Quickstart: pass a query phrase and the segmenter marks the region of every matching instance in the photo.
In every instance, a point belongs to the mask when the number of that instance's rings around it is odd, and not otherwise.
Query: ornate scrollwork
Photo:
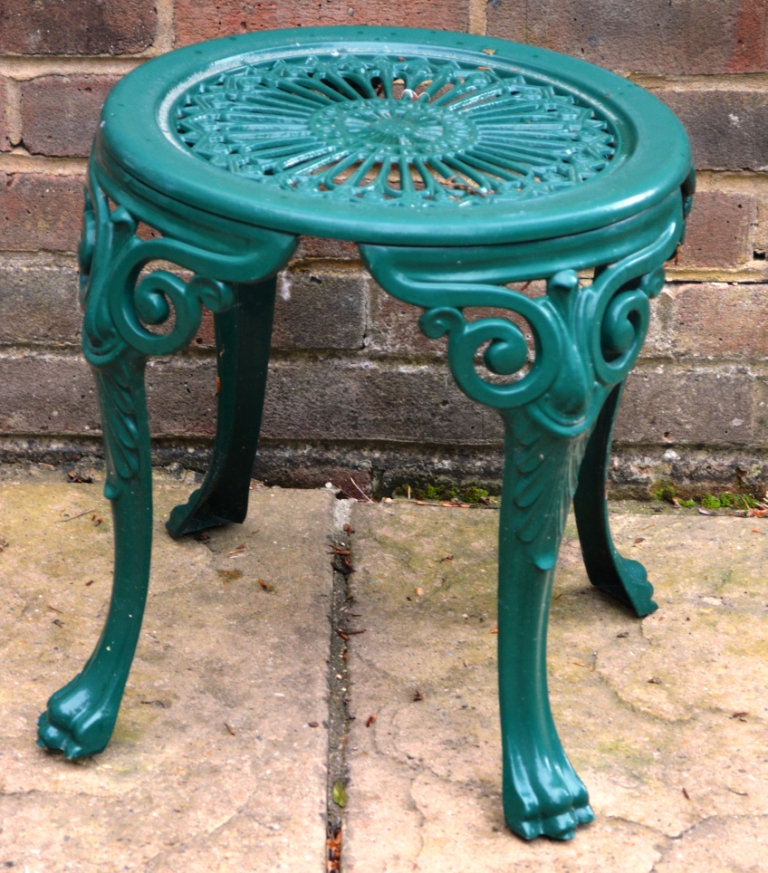
[[[138,467],[139,415],[137,404],[143,406],[143,371],[145,356],[170,354],[189,343],[200,326],[203,305],[218,313],[231,305],[235,296],[230,282],[211,278],[216,275],[237,281],[257,281],[281,268],[295,246],[295,237],[265,231],[228,252],[223,244],[218,251],[208,251],[172,238],[142,239],[137,235],[137,220],[125,206],[118,205],[113,210],[91,166],[85,198],[83,232],[78,252],[81,275],[81,303],[84,307],[83,348],[87,360],[95,368],[111,472],[106,496],[116,497],[118,480],[133,477]],[[159,260],[171,262],[194,272],[188,281],[162,268],[141,275],[147,265]],[[154,333],[147,327],[167,324],[173,312],[174,320],[168,333]]]
[[[168,354],[186,345],[194,336],[199,327],[203,304],[214,311],[226,309],[233,301],[232,289],[225,283],[196,275],[188,282],[165,270],[155,270],[138,280],[141,271],[150,262],[162,259],[184,264],[185,249],[192,248],[173,240],[142,240],[136,235],[137,221],[125,207],[119,206],[111,212],[105,195],[92,180],[90,192],[86,192],[83,233],[78,252],[81,272],[81,299],[87,310],[84,331],[84,348],[87,359],[95,366],[105,366],[126,347],[145,355]],[[174,328],[167,334],[153,334],[145,325],[161,325],[169,320],[172,306],[175,316]]]
[[[132,348],[147,355],[158,355],[169,354],[186,345],[192,340],[200,324],[203,304],[216,313],[232,305],[234,294],[229,284],[197,276],[186,282],[170,272],[157,270],[144,277],[136,287],[132,299],[126,295],[113,306],[113,315],[117,329],[123,338]],[[150,333],[143,324],[162,325],[169,319],[171,312],[170,302],[175,312],[175,323],[172,331],[166,335]]]
[[[528,405],[532,414],[559,436],[573,435],[590,427],[608,389],[624,379],[638,356],[649,322],[649,300],[660,292],[664,279],[661,258],[679,227],[672,223],[654,244],[596,272],[593,283],[582,286],[576,271],[563,270],[548,279],[546,297],[530,299],[517,292],[495,286],[446,284],[443,288],[397,276],[400,284],[408,289],[410,300],[427,306],[419,324],[427,336],[435,338],[448,334],[448,360],[457,383],[471,398],[502,411]],[[523,333],[515,323],[502,318],[487,318],[468,323],[462,309],[474,306],[501,306],[523,318],[530,327],[536,350],[531,364]],[[499,385],[479,375],[475,366],[477,351],[488,342],[483,361],[490,373],[509,376],[519,373],[520,379]],[[430,301],[442,297],[451,299],[452,306],[429,306]]]
[[[461,388],[471,397],[490,406],[504,408],[525,404],[542,394],[555,378],[560,339],[549,312],[522,295],[510,295],[507,308],[523,317],[530,325],[538,348],[547,348],[553,350],[548,356],[538,355],[529,372],[518,381],[503,385],[495,385],[481,378],[474,366],[475,355],[479,347],[490,341],[484,355],[484,361],[488,369],[495,374],[509,376],[521,371],[528,361],[528,348],[522,332],[513,322],[498,318],[484,319],[467,324],[460,309],[447,307],[428,309],[419,321],[424,333],[432,339],[449,334],[449,359],[454,377]]]

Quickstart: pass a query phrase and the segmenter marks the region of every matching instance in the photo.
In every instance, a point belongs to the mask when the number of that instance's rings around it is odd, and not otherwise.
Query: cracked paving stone
[[[768,810],[768,754],[765,743],[768,720],[768,522],[668,511],[660,516],[626,503],[612,508],[613,530],[620,551],[646,563],[660,610],[642,621],[588,583],[573,522],[566,529],[553,593],[548,654],[550,692],[555,719],[567,753],[589,790],[597,821],[579,829],[573,842],[523,841],[504,828],[501,800],[501,772],[496,670],[495,599],[498,514],[490,510],[457,510],[399,502],[380,505],[358,504],[353,511],[353,606],[367,632],[350,640],[351,713],[344,866],[355,873],[437,873],[606,870],[612,873],[768,871],[764,833]]]
[[[706,871],[710,873],[762,873],[768,869],[768,860],[765,856],[768,839],[766,835],[768,816],[748,816],[735,818],[717,817],[706,820],[676,841],[654,869],[653,873],[689,873],[693,871]]]
[[[307,725],[326,718],[329,599],[333,580],[326,547],[333,528],[333,495],[323,491],[255,490],[245,524],[211,530],[207,544],[189,537],[173,542],[162,525],[170,510],[196,486],[159,474],[155,478],[155,539],[149,596],[140,642],[113,738],[105,753],[75,764],[35,746],[36,720],[49,695],[80,670],[101,630],[110,589],[112,552],[109,507],[101,493],[103,484],[68,484],[63,474],[36,470],[0,480],[0,532],[10,545],[0,555],[4,591],[0,644],[3,666],[0,699],[4,716],[0,752],[0,862],[31,873],[139,871],[150,873],[324,870],[327,734]],[[259,586],[260,577],[274,587],[270,593]]]

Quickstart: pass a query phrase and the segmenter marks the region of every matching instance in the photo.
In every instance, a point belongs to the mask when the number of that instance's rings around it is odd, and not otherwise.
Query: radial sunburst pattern
[[[330,56],[287,58],[237,68],[194,84],[175,104],[175,134],[196,156],[233,173],[264,183],[312,196],[427,205],[454,200],[469,204],[540,197],[580,184],[606,169],[616,150],[616,138],[609,120],[598,116],[594,108],[546,84],[494,67],[492,58],[476,64],[431,58],[369,57],[335,53]]]

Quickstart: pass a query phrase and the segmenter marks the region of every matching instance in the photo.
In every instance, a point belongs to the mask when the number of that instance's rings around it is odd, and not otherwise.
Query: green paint
[[[152,536],[151,460],[144,387],[145,360],[184,348],[199,328],[203,306],[215,312],[219,394],[216,444],[208,476],[186,505],[173,511],[167,527],[174,537],[244,518],[263,405],[277,272],[286,266],[301,233],[355,241],[374,279],[393,296],[424,309],[419,325],[429,338],[448,338],[448,362],[455,381],[470,398],[498,412],[505,426],[505,470],[500,511],[498,630],[504,808],[507,825],[523,837],[573,838],[577,825],[593,819],[586,791],[560,745],[549,705],[546,680],[546,631],[554,567],[571,497],[589,578],[643,616],[656,608],[643,566],[618,555],[611,540],[604,491],[605,470],[623,382],[638,356],[649,322],[649,300],[662,290],[664,264],[681,241],[693,191],[690,146],[680,123],[662,103],[630,82],[574,59],[506,41],[432,31],[362,27],[257,32],[186,48],[147,62],[120,81],[105,104],[90,163],[80,257],[85,354],[94,371],[99,394],[115,532],[115,574],[110,608],[101,638],[82,672],[53,696],[39,722],[39,743],[77,759],[103,750],[112,732],[138,637],[147,592]],[[524,332],[508,317],[465,319],[472,307],[492,307],[526,321],[535,349],[531,360]],[[546,280],[546,295],[532,299],[508,288],[509,283]],[[141,271],[159,259],[191,271],[189,282],[166,270]],[[136,232],[140,222],[158,230],[161,238],[142,240]],[[173,309],[174,321],[167,334],[149,329],[167,323]],[[592,283],[580,281],[579,270],[595,270]],[[346,802],[344,786],[336,783],[334,800]],[[479,348],[491,377],[476,366]]]

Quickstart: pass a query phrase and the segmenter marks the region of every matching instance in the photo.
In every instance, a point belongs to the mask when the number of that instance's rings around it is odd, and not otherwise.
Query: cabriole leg
[[[217,431],[211,463],[202,487],[194,492],[187,503],[174,508],[166,526],[172,537],[177,538],[185,534],[233,522],[242,522],[247,514],[250,480],[259,437],[266,384],[277,279],[273,277],[260,283],[233,286],[235,301],[231,308],[215,316],[217,361],[220,389],[218,401]]]
[[[144,390],[144,357],[126,349],[113,363],[103,367],[94,367],[102,419],[108,475],[105,495],[111,500],[115,549],[113,585],[109,610],[104,629],[93,653],[80,674],[50,698],[47,710],[39,719],[39,746],[63,750],[67,758],[78,758],[98,753],[105,748],[112,733],[139,636],[148,587],[152,537],[152,491],[150,445]]]
[[[617,552],[611,536],[605,490],[606,471],[610,456],[611,437],[624,385],[615,386],[604,403],[583,459],[574,501],[575,516],[586,569],[592,584],[614,596],[634,610],[638,616],[644,616],[656,610],[658,605],[652,600],[653,587],[647,580],[646,570],[641,563],[623,557]]]
[[[498,263],[499,252],[488,248],[467,264],[460,250],[399,250],[393,247],[360,246],[363,257],[379,284],[396,297],[426,309],[419,325],[431,339],[448,335],[448,363],[459,387],[471,398],[500,412],[505,428],[505,469],[500,515],[498,619],[499,675],[503,754],[503,801],[507,826],[527,840],[541,835],[566,840],[573,837],[577,825],[593,820],[586,789],[570,765],[557,734],[549,704],[546,676],[547,621],[554,571],[567,513],[576,489],[581,461],[589,445],[579,510],[582,519],[600,509],[602,548],[609,540],[602,488],[607,450],[619,389],[639,354],[649,321],[649,298],[659,294],[663,284],[662,263],[673,251],[682,230],[682,214],[678,209],[653,241],[620,259],[602,262],[590,284],[582,284],[574,268],[546,273],[547,260],[542,256],[540,275],[548,275],[546,296],[532,299],[499,284],[477,280],[485,274],[497,282],[513,280],[515,259],[511,251],[509,265]],[[466,319],[466,307],[504,308],[526,323],[535,347],[531,356],[525,334],[511,318]],[[507,380],[484,378],[479,370],[478,351],[488,371]],[[625,584],[620,590],[638,593],[642,586]],[[620,566],[614,552],[611,567]]]
[[[503,415],[505,423],[505,469],[500,514],[498,612],[498,663],[503,759],[503,799],[506,824],[515,832],[528,840],[542,835],[565,840],[574,837],[576,826],[593,820],[586,789],[573,769],[563,749],[551,713],[547,686],[546,657],[548,615],[555,565],[586,434],[574,438],[554,439],[523,411]]]
[[[229,393],[224,403],[236,411],[225,419],[220,463],[230,472],[222,478],[227,483],[240,477],[240,506],[246,500],[253,446],[236,444],[232,433],[245,415],[237,405],[249,399],[234,397],[248,359],[241,352],[228,356],[239,327],[245,334],[253,317],[268,334],[274,296],[274,275],[284,266],[296,246],[296,236],[257,229],[245,240],[226,232],[210,250],[201,246],[212,238],[190,224],[186,230],[191,242],[169,237],[143,241],[137,234],[137,218],[123,205],[112,209],[100,184],[98,166],[93,161],[89,169],[83,236],[79,251],[81,274],[81,301],[84,305],[83,352],[94,370],[98,389],[107,464],[106,496],[112,501],[115,547],[114,579],[108,617],[97,647],[81,673],[52,696],[39,722],[38,743],[44,747],[61,750],[71,759],[103,751],[112,733],[140,631],[149,578],[152,537],[151,459],[144,384],[145,361],[149,355],[167,355],[189,344],[199,327],[203,306],[221,314],[239,298],[254,293],[254,299],[242,301],[242,310],[218,324],[218,344]],[[163,269],[142,271],[156,261],[169,261],[194,272],[189,282]],[[169,333],[154,333],[146,327],[165,323],[173,310],[176,319]],[[260,413],[258,409],[247,433],[254,446]],[[256,361],[265,370],[269,344]],[[263,392],[263,377],[256,392],[260,403]]]

